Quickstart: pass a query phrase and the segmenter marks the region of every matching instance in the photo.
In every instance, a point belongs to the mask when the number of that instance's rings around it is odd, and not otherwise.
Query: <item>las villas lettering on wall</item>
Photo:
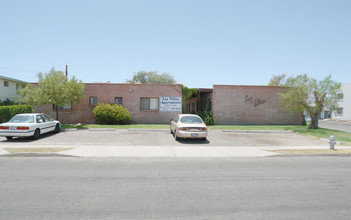
[[[258,98],[253,99],[252,96],[249,96],[247,95],[243,98],[245,99],[245,103],[250,103],[254,105],[254,107],[256,107],[261,104],[265,103],[265,99],[256,99]]]
[[[160,112],[181,112],[182,110],[182,97],[160,97]]]

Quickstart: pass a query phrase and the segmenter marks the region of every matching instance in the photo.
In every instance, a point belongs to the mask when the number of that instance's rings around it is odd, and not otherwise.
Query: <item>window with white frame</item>
[[[72,108],[72,103],[69,103],[63,106],[56,106],[57,105],[53,104],[53,110],[57,109],[55,108],[58,107],[58,110],[71,110]]]
[[[337,96],[338,101],[343,101],[344,95],[343,93],[338,93]]]
[[[97,103],[97,97],[89,97],[89,105],[96,105]]]
[[[342,116],[343,114],[343,108],[341,107],[337,109],[337,115]]]
[[[123,98],[121,97],[115,97],[115,104],[119,105],[123,105]]]
[[[4,87],[9,87],[9,82],[8,81],[4,81]]]
[[[159,99],[157,98],[140,98],[140,110],[153,110],[155,111],[159,109]]]

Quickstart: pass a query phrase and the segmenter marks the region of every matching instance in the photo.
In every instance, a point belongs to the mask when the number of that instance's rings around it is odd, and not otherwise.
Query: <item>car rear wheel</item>
[[[174,136],[176,141],[180,140],[179,139],[178,135],[177,137],[177,132],[178,131],[174,130]]]
[[[35,140],[39,139],[40,134],[40,130],[38,129],[36,129],[34,134],[33,137]]]
[[[11,136],[6,136],[7,141],[8,140],[12,140],[14,138]]]

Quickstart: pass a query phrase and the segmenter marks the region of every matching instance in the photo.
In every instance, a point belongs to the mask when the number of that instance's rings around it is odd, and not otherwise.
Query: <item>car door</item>
[[[54,131],[56,124],[56,122],[52,119],[44,114],[41,116],[44,118],[47,131],[47,132]]]
[[[179,115],[178,115],[172,120],[171,125],[171,130],[174,131],[176,130],[177,124],[179,120]]]
[[[47,131],[44,118],[43,119],[42,115],[37,115],[35,116],[36,118],[36,122],[37,126],[40,130],[40,133],[46,133]]]

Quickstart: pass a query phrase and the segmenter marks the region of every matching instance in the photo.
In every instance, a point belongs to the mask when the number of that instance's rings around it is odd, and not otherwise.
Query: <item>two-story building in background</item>
[[[351,120],[351,83],[347,84],[344,84],[342,85],[340,93],[338,95],[338,108],[337,110],[331,117],[335,119],[342,120]]]
[[[4,101],[4,100],[8,99],[12,101],[17,99],[19,98],[18,91],[20,89],[24,87],[27,83],[27,82],[20,80],[4,76],[0,75],[0,101]]]

